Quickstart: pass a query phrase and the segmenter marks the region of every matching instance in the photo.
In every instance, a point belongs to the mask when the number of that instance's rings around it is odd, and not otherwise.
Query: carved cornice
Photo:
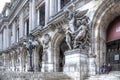
[[[10,21],[9,22],[10,25],[14,19],[23,8],[28,1],[29,0],[21,0],[17,2],[20,4],[16,6],[16,9],[15,9],[10,13],[9,18]]]
[[[41,30],[42,30],[41,26],[38,26],[34,28],[31,32],[33,36],[41,36]]]
[[[84,54],[89,55],[87,54],[88,52],[86,50],[82,49],[74,49],[66,51],[65,52],[64,54],[66,55],[77,54]]]
[[[61,11],[57,13],[57,14],[52,17],[48,23],[48,25],[55,23],[59,23],[57,22],[62,21],[65,17],[64,18],[65,13],[62,9]]]

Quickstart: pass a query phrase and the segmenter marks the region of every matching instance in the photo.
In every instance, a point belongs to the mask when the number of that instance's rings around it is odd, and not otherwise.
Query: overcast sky
[[[10,2],[12,0],[0,0],[0,13],[1,13],[6,2]]]

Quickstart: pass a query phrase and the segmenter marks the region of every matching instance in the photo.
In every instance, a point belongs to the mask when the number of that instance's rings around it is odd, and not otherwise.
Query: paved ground
[[[120,71],[113,71],[108,74],[104,74],[92,76],[85,80],[120,80]]]

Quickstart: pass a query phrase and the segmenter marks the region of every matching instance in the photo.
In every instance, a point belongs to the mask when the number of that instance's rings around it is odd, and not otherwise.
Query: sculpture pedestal
[[[96,66],[95,61],[95,57],[90,57],[89,60],[89,76],[97,75],[96,74]]]
[[[76,77],[75,80],[84,80],[85,77],[88,76],[88,58],[87,51],[78,49],[75,49],[67,51],[65,53],[65,59],[64,72],[78,72],[79,73],[77,77],[76,75],[77,79]]]

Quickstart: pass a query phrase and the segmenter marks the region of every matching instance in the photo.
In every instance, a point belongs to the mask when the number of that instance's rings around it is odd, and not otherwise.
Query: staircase
[[[120,80],[120,71],[113,71],[108,74],[101,74],[99,75],[100,74],[93,76],[92,76],[85,80]]]
[[[70,78],[67,74],[60,72],[0,72],[0,80],[74,80]]]

